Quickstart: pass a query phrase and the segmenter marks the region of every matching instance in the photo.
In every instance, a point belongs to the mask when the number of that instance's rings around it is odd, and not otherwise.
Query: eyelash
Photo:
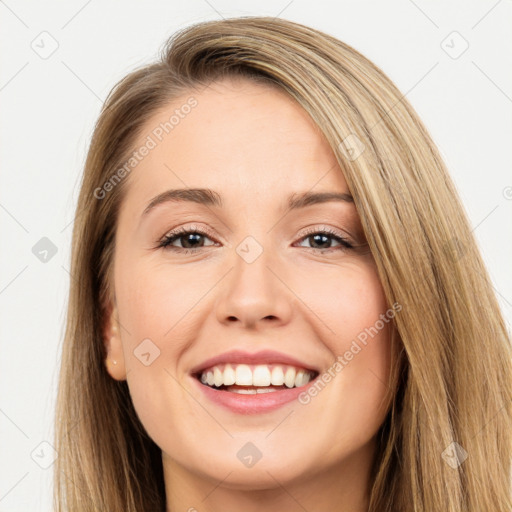
[[[194,249],[172,246],[171,244],[178,239],[189,234],[198,234],[212,239],[214,237],[206,230],[193,227],[188,229],[180,228],[169,233],[159,242],[157,247],[163,249],[185,254],[193,254],[205,248],[202,247]],[[320,234],[325,235],[335,240],[340,243],[340,246],[323,249],[315,248],[311,248],[312,251],[323,253],[339,250],[343,251],[354,248],[354,246],[337,232],[328,228],[323,229],[311,229],[301,236],[300,241],[302,241],[315,234]],[[206,247],[212,247],[212,245]]]

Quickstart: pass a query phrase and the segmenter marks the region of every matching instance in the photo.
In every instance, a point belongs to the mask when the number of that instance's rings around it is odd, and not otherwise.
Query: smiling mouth
[[[219,391],[226,391],[241,394],[258,394],[269,393],[287,389],[303,387],[307,385],[319,375],[316,371],[289,365],[273,364],[250,365],[246,364],[219,364],[206,369],[193,375],[204,385]]]

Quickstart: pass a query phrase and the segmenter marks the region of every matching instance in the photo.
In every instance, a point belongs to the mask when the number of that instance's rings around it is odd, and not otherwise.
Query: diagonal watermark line
[[[290,0],[290,1],[278,14],[274,16],[274,19],[278,18],[289,6],[294,0]]]
[[[336,162],[327,172],[318,179],[308,191],[309,192],[315,188],[313,187],[316,187],[320,181],[324,179],[337,165],[338,167],[338,163]],[[277,224],[289,213],[290,209],[288,208],[285,212],[272,226],[267,232],[267,234],[273,229],[274,229]]]
[[[29,231],[9,212],[1,203],[0,206],[15,222],[27,233],[29,233]]]
[[[29,439],[29,436],[13,421],[1,408],[0,411],[20,432],[28,439]]]
[[[471,231],[471,233],[475,231],[492,213],[499,207],[499,204],[498,204],[474,227]]]
[[[131,336],[131,332],[121,323],[119,317],[119,313],[118,313],[115,319],[115,320],[124,331],[130,336]]]
[[[439,29],[439,26],[423,11],[413,0],[409,0],[411,4],[412,4],[428,19],[435,27]]]
[[[390,109],[382,116],[380,118],[369,130],[373,130],[384,118],[384,116],[387,116],[394,108],[397,104],[401,102],[403,98],[413,90],[418,84],[424,80],[439,63],[439,60],[407,91],[400,97],[398,101],[394,103]]]
[[[204,406],[204,405],[199,402],[190,392],[190,391],[183,386],[165,367],[164,370],[170,377],[174,379],[174,380],[197,404],[201,406],[206,413],[229,435],[232,439],[234,437],[222,424],[222,423],[217,420]]]
[[[508,301],[506,297],[492,284],[491,285],[497,294],[506,302],[509,307],[512,307],[512,303]]]
[[[203,204],[212,214],[215,218],[216,217],[219,222],[225,226],[228,231],[232,232],[232,231],[223,221],[208,205],[204,204]],[[168,164],[164,163],[163,165],[170,171],[174,174],[177,179],[181,181],[186,188],[190,188],[188,186],[181,177],[179,177],[176,173]]]
[[[191,310],[195,308],[200,301],[209,293],[212,291],[212,290],[234,267],[231,267],[210,289],[200,297],[198,301],[186,311],[178,321],[164,334],[164,338],[167,336],[170,331],[176,327],[176,326]]]
[[[29,27],[14,11],[6,4],[4,0],[0,0],[0,3],[4,5],[26,28],[30,28]]]
[[[291,493],[274,477],[267,469],[266,471],[274,480],[290,497],[291,498],[306,512],[308,512],[308,511]]]
[[[267,438],[283,423],[294,411],[293,409],[289,414],[285,416],[282,421],[277,424],[265,437],[266,438]]]
[[[72,275],[70,271],[61,264],[61,268],[67,272],[67,273],[70,277],[71,278],[76,282],[78,282],[78,280]]]
[[[230,471],[227,476],[216,485],[203,499],[202,502],[203,502],[227,479],[233,471]]]
[[[102,104],[103,102],[103,101],[84,81],[63,61],[61,61],[64,66],[84,85]]]
[[[77,15],[93,0],[89,0],[70,18],[61,28],[61,30],[64,29]]]
[[[492,418],[485,423],[475,435],[471,438],[469,439],[473,439],[477,436],[484,430],[485,430],[488,425],[495,419],[506,406],[507,405],[504,405],[496,412]]]
[[[226,19],[222,15],[208,0],[204,0],[214,11],[215,9],[215,11],[221,18]]]
[[[2,91],[17,75],[30,63],[27,61],[9,80],[2,86],[0,87],[0,91]]]
[[[1,498],[0,499],[1,502],[15,487],[19,485],[24,478],[30,473],[28,471],[24,476],[19,479]]]
[[[382,173],[382,177],[392,190],[393,189],[403,200],[403,201],[414,207],[414,206],[410,198],[405,195],[403,191],[398,184],[392,183],[390,179],[392,175],[388,176]],[[381,159],[382,167],[385,169],[392,169],[393,167],[389,159]],[[378,167],[376,170],[378,171]]]
[[[496,82],[489,77],[474,61],[471,61],[474,66],[494,85],[510,102],[512,102],[512,98],[509,97],[496,83]]]
[[[81,486],[80,487],[74,479],[69,478],[65,471],[61,470],[61,472],[65,477],[80,493],[84,498],[85,499],[87,499],[88,503],[92,504],[94,508],[100,512],[104,512],[97,504],[92,498],[89,493],[90,492],[85,491]]]
[[[28,267],[28,265],[27,265],[8,283],[1,291],[0,289],[0,294],[1,294],[17,279]]]
[[[131,336],[131,334],[129,330],[121,323],[119,319],[119,315],[118,315],[115,320],[124,331],[130,336]],[[71,278],[76,282],[78,283],[78,279],[74,276],[72,275],[70,271],[61,264],[61,268],[67,272],[70,277]]]
[[[495,7],[500,3],[501,3],[501,0],[498,0],[491,9],[488,10],[475,24],[471,29],[474,29],[482,20],[486,18]]]
[[[374,375],[377,380],[378,380],[386,387],[390,390],[391,390],[390,386],[385,382],[376,374],[370,369],[372,368],[368,368],[368,371]]]
[[[81,420],[80,418],[76,420],[75,421],[68,429],[67,429],[65,434],[64,437],[69,437],[69,436],[74,429],[80,424]]]
[[[397,391],[392,389],[388,382],[383,381],[371,368],[368,368],[368,371],[373,374],[376,379],[380,381],[385,388],[387,388],[388,392],[393,395]],[[424,420],[421,420],[422,424],[433,432],[434,432],[434,430],[430,425],[426,424]]]
[[[62,233],[71,225],[77,220],[79,216],[83,214],[84,212],[88,211],[89,207],[90,206],[86,205],[80,211],[75,213],[71,221],[68,222],[60,232],[61,233]]]
[[[285,285],[305,307],[306,307],[317,317],[332,334],[336,335],[336,334],[316,313],[298,296],[282,279],[267,265],[265,266]]]
[[[504,297],[500,291],[495,287],[490,275],[486,276],[481,272],[477,269],[475,269],[486,282],[487,280],[497,294],[506,302],[508,306],[512,307],[512,303],[509,302],[506,297]]]
[[[74,223],[75,219],[72,219],[69,223],[64,226],[64,228],[59,232],[61,233],[65,231],[70,225]]]

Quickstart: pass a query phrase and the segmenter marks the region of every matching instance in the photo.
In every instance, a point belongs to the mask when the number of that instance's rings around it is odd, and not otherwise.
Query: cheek
[[[376,271],[372,265],[347,265],[321,275],[317,274],[315,279],[303,279],[298,293],[321,321],[315,322],[319,329],[316,334],[331,353],[332,365],[323,373],[322,384],[311,395],[303,397],[303,404],[311,404],[316,414],[323,415],[322,406],[327,402],[337,406],[324,414],[323,421],[331,426],[333,436],[345,436],[347,432],[363,441],[373,434],[384,418],[387,407],[388,380],[391,362],[391,347],[390,338],[393,310],[389,309]]]
[[[289,293],[281,287],[282,299],[294,303],[293,321],[299,323],[305,334],[324,354],[326,350],[331,354],[333,362],[339,357],[343,358],[340,371],[334,371],[334,379],[307,405],[295,404],[297,411],[315,418],[315,424],[322,424],[322,435],[315,435],[308,441],[323,458],[330,449],[330,454],[323,462],[334,461],[347,446],[359,446],[368,441],[383,420],[384,413],[378,414],[387,389],[385,385],[389,369],[389,328],[388,323],[373,336],[371,330],[387,308],[381,285],[373,266],[365,263],[348,263],[341,265],[319,266],[311,273],[311,260],[305,265],[294,265],[280,269],[280,274],[293,292]],[[216,291],[215,286],[223,275],[224,267],[212,272],[211,266],[198,262],[197,267],[161,263],[153,265],[132,260],[123,262],[116,277],[116,292],[120,317],[126,328],[123,332],[123,345],[128,372],[127,379],[135,409],[150,436],[169,453],[178,454],[185,460],[191,456],[181,452],[190,446],[177,440],[188,440],[192,431],[199,431],[210,421],[202,410],[171,375],[179,375],[179,362],[198,338],[198,334],[212,312]],[[153,340],[159,347],[159,356],[147,367],[133,354],[143,339]],[[281,435],[271,438],[275,446],[286,445],[289,432],[284,428]],[[308,428],[302,416],[297,415],[297,431]],[[332,451],[332,443],[339,440],[340,449]],[[359,339],[359,352],[352,344]],[[366,332],[366,343],[361,342]],[[168,437],[171,430],[176,436]]]
[[[145,338],[154,339],[157,344],[163,340],[172,337],[173,341],[172,347],[167,348],[179,350],[180,346],[179,340],[194,314],[199,308],[197,303],[205,291],[205,283],[198,273],[183,270],[179,266],[173,269],[164,264],[154,265],[143,265],[135,263],[124,267],[129,272],[119,272],[116,283],[120,318],[124,318],[129,335],[130,343],[136,343]]]
[[[323,341],[327,343],[335,355],[341,354],[350,348],[351,340],[358,338],[364,338],[365,334],[378,322],[377,327],[378,331],[385,330],[380,317],[388,309],[384,293],[374,266],[370,263],[352,262],[347,262],[347,264],[315,272],[314,276],[304,274],[301,278],[296,280],[294,288],[307,305],[309,309],[317,318],[314,323],[312,316],[310,324],[321,326],[323,331],[318,333]]]
[[[203,276],[198,272],[185,271],[182,267],[171,268],[169,264],[154,265],[125,260],[119,266],[116,275],[116,295],[119,317],[124,327],[121,331],[128,385],[133,403],[139,417],[151,437],[159,440],[166,439],[166,429],[179,429],[183,416],[180,411],[189,399],[182,385],[175,378],[182,355],[198,336],[196,331],[203,321],[200,299],[214,282],[207,275]],[[193,421],[188,410],[188,420]]]

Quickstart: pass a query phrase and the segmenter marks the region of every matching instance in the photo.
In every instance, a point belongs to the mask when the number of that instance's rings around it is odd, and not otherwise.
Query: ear
[[[105,362],[108,373],[116,380],[126,380],[126,368],[121,339],[117,307],[111,303],[104,309],[104,319],[102,333],[105,346],[106,358]]]

